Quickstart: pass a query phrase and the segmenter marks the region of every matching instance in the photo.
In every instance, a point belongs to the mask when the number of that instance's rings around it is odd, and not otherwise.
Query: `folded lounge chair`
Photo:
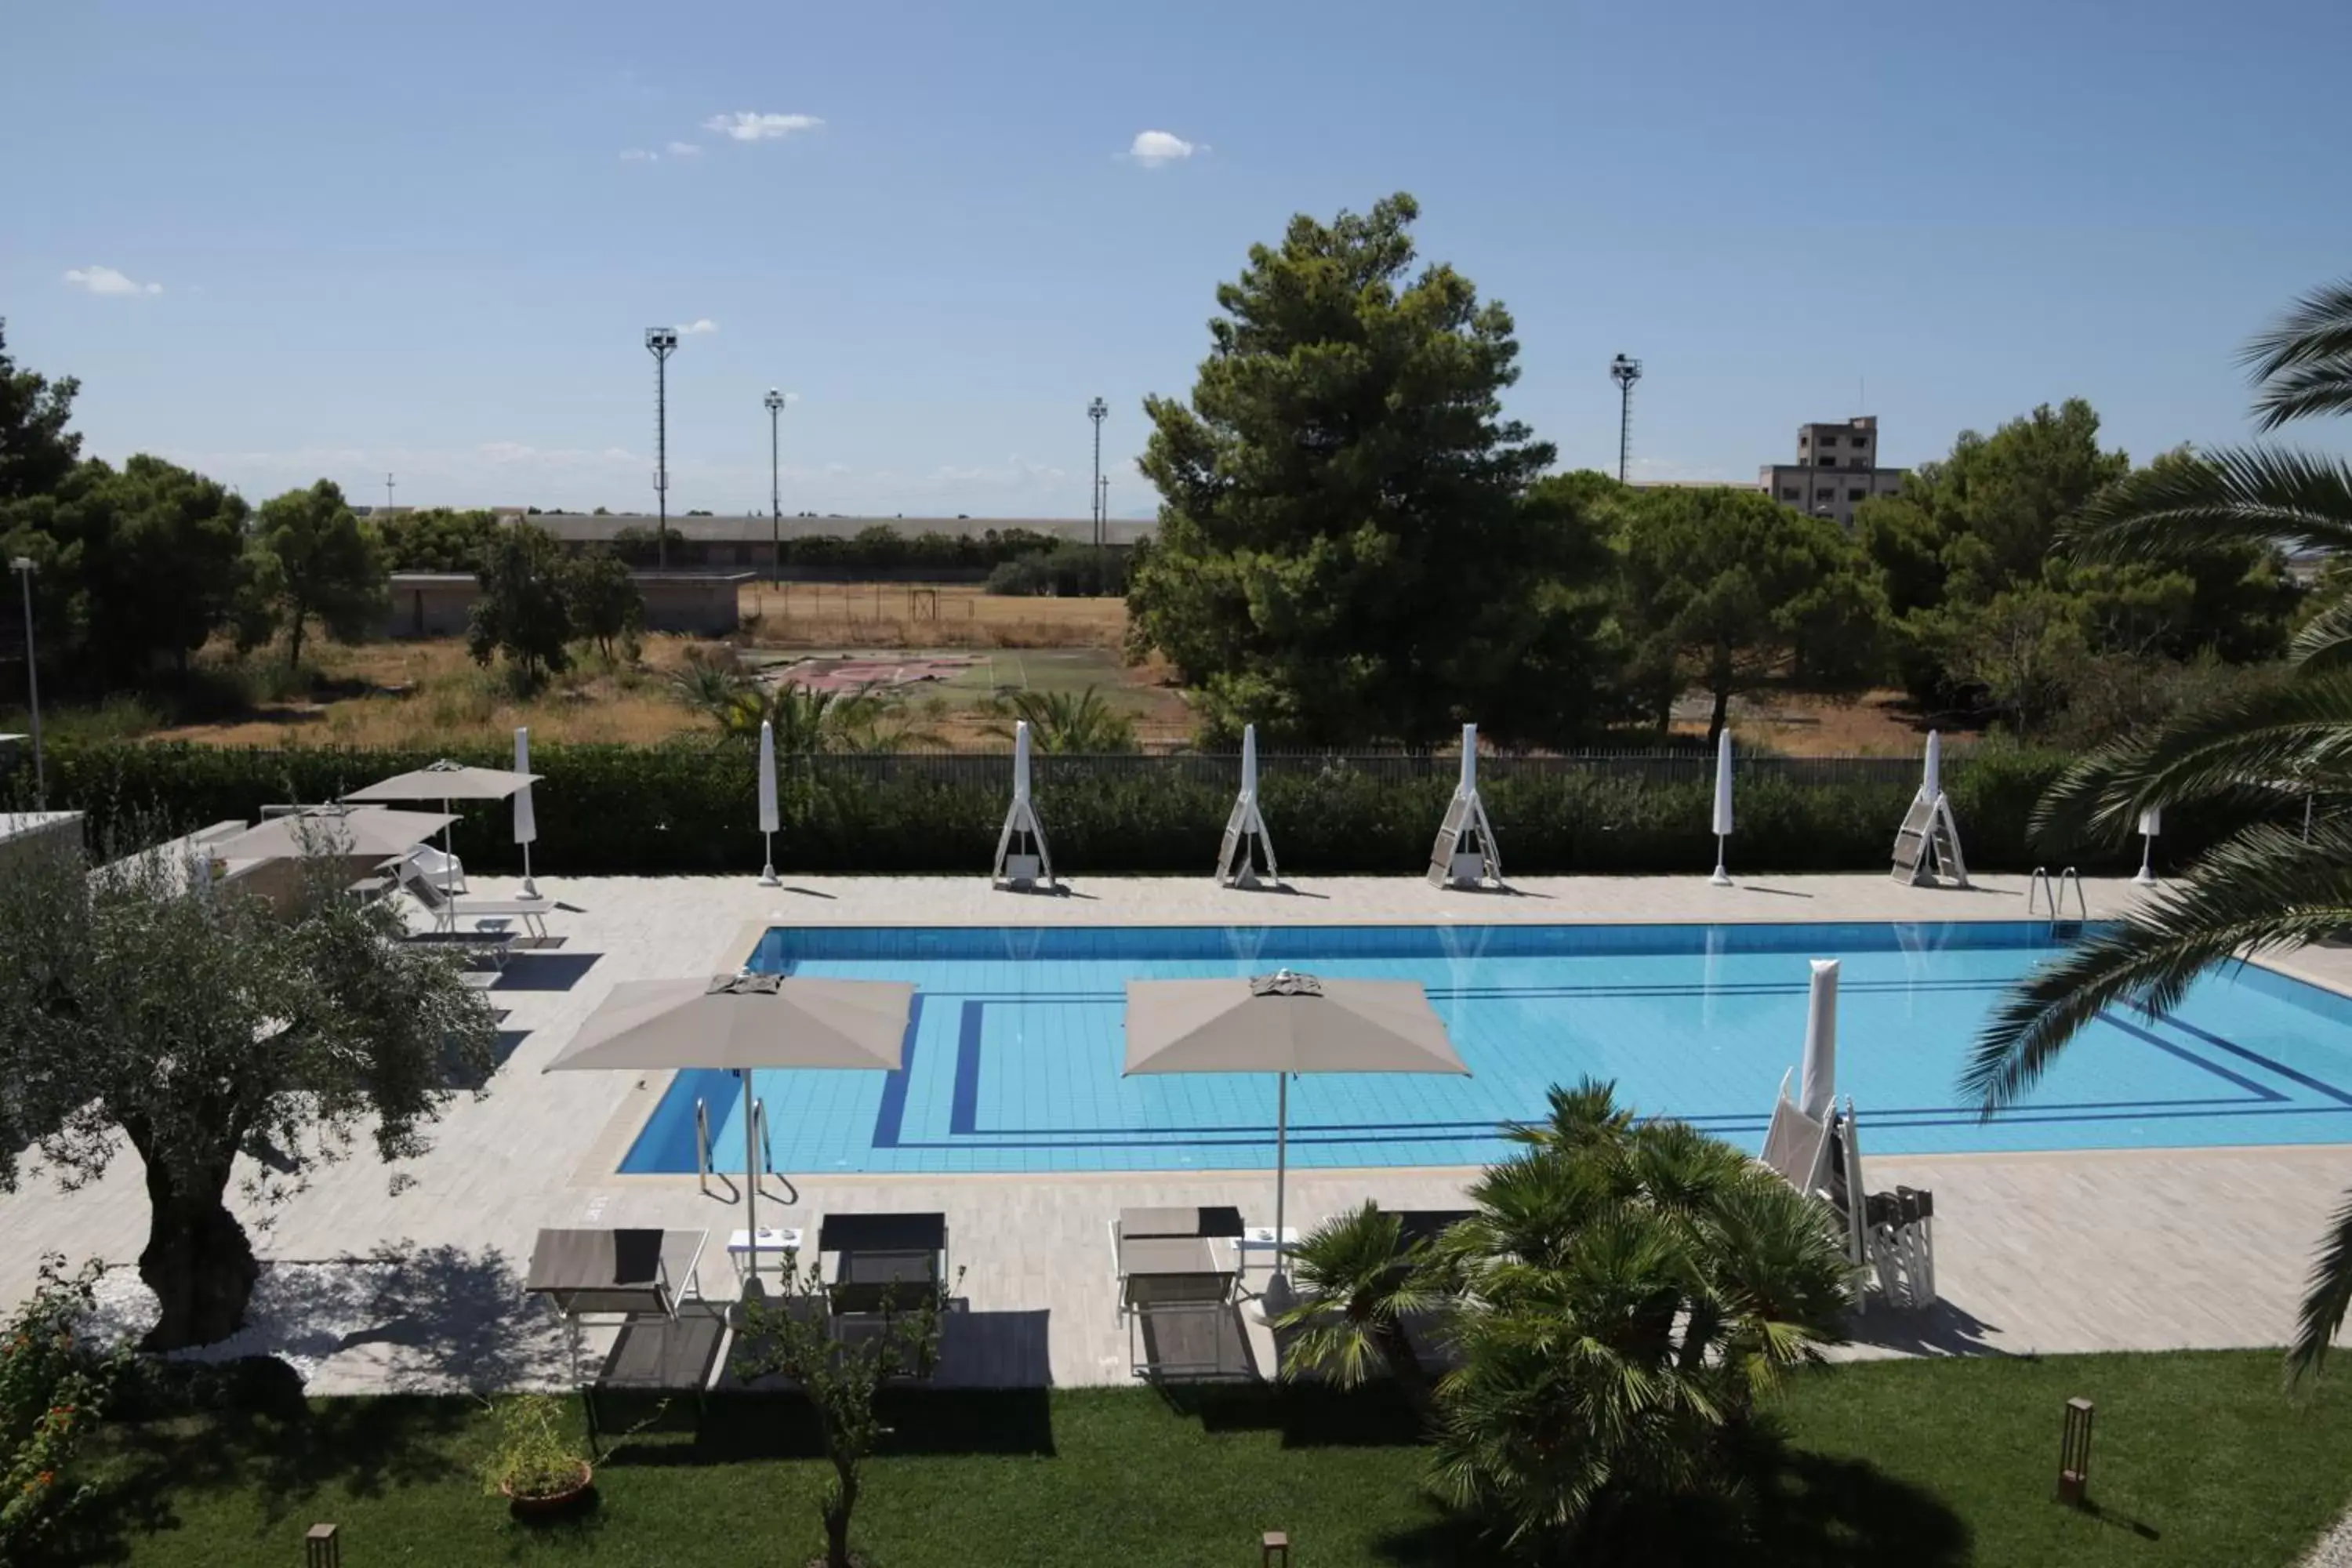
[[[1843,1223],[1857,1301],[1873,1284],[1887,1301],[1912,1307],[1931,1306],[1936,1301],[1932,1249],[1933,1194],[1900,1188],[1893,1194],[1869,1194],[1863,1177],[1857,1121],[1851,1098],[1842,1116],[1833,1110],[1829,1121],[1809,1116],[1787,1098],[1785,1078],[1759,1160],[1794,1187],[1828,1203]]]

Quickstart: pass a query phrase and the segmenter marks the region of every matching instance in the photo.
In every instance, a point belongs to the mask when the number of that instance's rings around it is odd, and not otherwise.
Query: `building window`
[[[1858,501],[1865,499],[1867,493],[1864,489],[1858,488],[1851,488],[1847,493],[1848,501]]]
[[[1818,458],[1818,465],[1822,468],[1835,468],[1839,466],[1839,459],[1833,456],[1824,456]]]
[[[1838,444],[1838,438],[1836,435],[1824,433],[1820,438],[1820,447],[1832,447]]]
[[[1833,489],[1828,488],[1822,488],[1816,491],[1816,500],[1822,502],[1833,502],[1835,499],[1835,492]]]
[[[1783,486],[1780,489],[1780,498],[1785,500],[1797,500],[1801,499],[1801,494],[1800,487],[1794,486]]]

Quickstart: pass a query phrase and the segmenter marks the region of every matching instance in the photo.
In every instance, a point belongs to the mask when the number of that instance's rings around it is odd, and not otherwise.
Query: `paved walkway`
[[[355,1326],[303,1350],[321,1393],[555,1377],[561,1342],[518,1293],[533,1234],[546,1225],[646,1225],[712,1229],[702,1284],[714,1298],[737,1290],[718,1246],[741,1213],[730,1193],[701,1194],[693,1177],[617,1177],[613,1169],[660,1078],[537,1071],[616,980],[734,968],[768,924],[1098,924],[2021,919],[2022,881],[1997,877],[1971,893],[1901,888],[1878,876],[1771,878],[1717,890],[1703,878],[1534,879],[1511,895],[1440,893],[1411,879],[1308,880],[1290,894],[1223,892],[1207,879],[1087,880],[1064,897],[993,893],[981,879],[822,879],[764,889],[749,875],[734,879],[541,879],[541,889],[587,911],[555,921],[562,948],[537,955],[491,994],[507,1009],[506,1059],[485,1098],[455,1103],[397,1193],[386,1169],[363,1157],[318,1173],[309,1191],[274,1211],[245,1213],[266,1259],[375,1259],[319,1316]],[[1869,1163],[1873,1186],[1901,1183],[1937,1190],[1938,1279],[1948,1306],[1925,1319],[1879,1312],[1861,1320],[1856,1354],[2274,1345],[2287,1334],[2308,1249],[2352,1173],[2352,1145],[2304,1148],[1878,1158]],[[1232,1203],[1254,1214],[1270,1205],[1269,1176],[1255,1173],[806,1178],[762,1201],[761,1220],[803,1225],[833,1208],[939,1209],[948,1215],[968,1310],[952,1328],[949,1376],[966,1383],[1124,1383],[1129,1344],[1115,1311],[1107,1221],[1124,1205]],[[22,1295],[42,1250],[131,1263],[144,1242],[145,1208],[136,1158],[126,1151],[105,1181],[70,1195],[37,1178],[0,1202],[0,1300]],[[1296,1172],[1290,1209],[1306,1223],[1370,1195],[1393,1206],[1449,1206],[1471,1171]],[[2302,954],[2283,966],[2352,993],[2352,952]],[[2123,909],[2136,892],[2119,881],[2087,889],[2095,916]],[[320,1270],[288,1271],[286,1288],[321,1292]],[[484,879],[483,897],[513,888]]]

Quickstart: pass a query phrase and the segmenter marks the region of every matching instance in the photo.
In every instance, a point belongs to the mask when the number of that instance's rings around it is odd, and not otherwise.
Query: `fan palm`
[[[1726,1441],[1762,1393],[1840,1336],[1848,1298],[1846,1265],[1833,1215],[1729,1146],[1678,1122],[1635,1122],[1603,1084],[1553,1090],[1550,1121],[1515,1131],[1523,1152],[1488,1171],[1471,1191],[1475,1211],[1442,1237],[1430,1270],[1460,1290],[1444,1330],[1459,1363],[1440,1381],[1435,1483],[1455,1501],[1490,1515],[1515,1547],[1569,1546],[1605,1531],[1614,1504],[1635,1498],[1709,1492],[1726,1475]]]
[[[1135,751],[1137,744],[1133,719],[1113,709],[1095,686],[1077,693],[1024,690],[1013,693],[1003,702],[1007,721],[991,726],[987,732],[1009,739],[1013,732],[1011,721],[1026,721],[1035,748],[1044,752],[1090,754]]]
[[[1343,1389],[1359,1386],[1384,1368],[1414,1407],[1427,1416],[1431,1409],[1431,1382],[1407,1331],[1408,1319],[1434,1311],[1445,1300],[1422,1270],[1423,1247],[1404,1246],[1400,1217],[1368,1201],[1360,1208],[1332,1219],[1311,1233],[1289,1257],[1300,1300],[1279,1316],[1275,1326],[1293,1334],[1283,1352],[1282,1374],[1286,1380],[1309,1372],[1324,1373]]]
[[[2294,946],[2352,926],[2352,825],[2323,818],[2302,836],[2257,819],[2198,860],[2187,876],[2110,929],[2084,942],[2011,990],[1978,1039],[1963,1083],[1990,1112],[2022,1094],[2083,1027],[2113,1005],[2161,1012],[2176,1005],[2197,977],[2230,959]],[[2053,836],[2125,831],[2143,810],[2212,799],[2255,806],[2339,795],[2352,785],[2352,597],[2335,589],[2298,636],[2280,680],[2177,719],[2152,735],[2095,752],[2066,773],[2037,809],[2036,829]],[[2339,458],[2253,447],[2155,467],[2123,481],[2089,507],[2064,543],[2078,558],[2139,559],[2218,545],[2261,544],[2345,555],[2352,551],[2352,465]],[[2308,295],[2248,350],[2264,429],[2309,414],[2352,411],[2352,279]],[[2335,1215],[2313,1265],[2286,1367],[2291,1381],[2315,1373],[2352,1304],[2352,1196]]]

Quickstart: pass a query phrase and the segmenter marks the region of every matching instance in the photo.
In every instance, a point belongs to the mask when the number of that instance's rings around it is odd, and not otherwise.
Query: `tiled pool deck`
[[[266,1260],[384,1258],[397,1263],[402,1288],[383,1292],[367,1330],[304,1347],[320,1361],[319,1392],[357,1392],[559,1374],[559,1340],[518,1293],[533,1234],[544,1225],[646,1225],[711,1229],[702,1283],[712,1297],[737,1289],[719,1246],[741,1213],[730,1195],[687,1176],[618,1176],[614,1171],[664,1080],[627,1074],[539,1074],[614,981],[732,968],[770,925],[1403,923],[2018,920],[2025,910],[2022,880],[1993,877],[1973,892],[1903,889],[1878,876],[1762,878],[1718,890],[1703,877],[1530,880],[1511,895],[1440,894],[1416,879],[1307,879],[1290,894],[1227,892],[1202,879],[1084,879],[1064,897],[994,893],[982,879],[803,879],[781,890],[734,879],[540,879],[542,890],[587,910],[551,921],[561,948],[519,955],[492,997],[504,1009],[506,1060],[483,1100],[457,1101],[396,1194],[385,1169],[364,1158],[326,1170],[256,1235]],[[1888,1156],[1870,1162],[1871,1185],[1922,1185],[1937,1191],[1938,1280],[1948,1306],[1925,1319],[1878,1310],[1860,1320],[1861,1352],[2070,1351],[2277,1344],[2288,1331],[2309,1249],[2352,1173],[2352,1144],[2215,1150]],[[945,1375],[955,1382],[1125,1383],[1128,1342],[1115,1311],[1106,1222],[1128,1204],[1234,1204],[1262,1223],[1272,1199],[1265,1173],[1171,1173],[796,1177],[797,1194],[762,1198],[761,1221],[811,1226],[826,1210],[937,1209],[947,1213],[969,1311],[953,1326]],[[37,1176],[0,1203],[0,1295],[20,1297],[43,1250],[131,1264],[144,1242],[145,1207],[135,1157],[126,1153],[103,1183],[69,1195]],[[1469,1171],[1391,1168],[1294,1172],[1290,1212],[1304,1223],[1371,1195],[1392,1206],[1452,1206]],[[2352,950],[2294,954],[2277,967],[2352,994]],[[2094,917],[2127,908],[2135,889],[2118,881],[2088,888]]]

